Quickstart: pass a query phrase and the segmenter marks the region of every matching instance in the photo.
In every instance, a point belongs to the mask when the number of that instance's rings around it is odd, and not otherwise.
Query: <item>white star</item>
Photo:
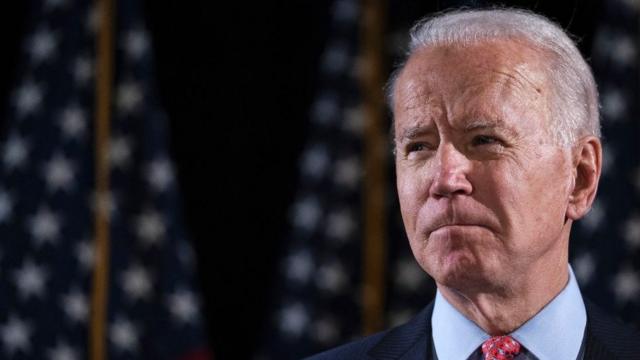
[[[119,112],[126,115],[137,110],[141,104],[143,99],[143,95],[142,91],[137,83],[131,82],[126,82],[119,85],[117,89],[116,98],[117,107]]]
[[[45,28],[41,28],[30,38],[28,45],[28,50],[31,56],[32,61],[36,64],[49,59],[54,55],[57,50],[58,42],[57,36],[53,32]]]
[[[307,251],[298,251],[287,257],[285,264],[285,269],[288,279],[301,283],[306,283],[309,279],[311,275],[314,268],[313,261],[311,257]]]
[[[620,65],[626,66],[627,65],[633,64],[636,57],[637,50],[634,41],[628,35],[620,34],[616,36],[613,42],[613,49],[611,53],[616,62]]]
[[[174,172],[173,167],[170,161],[166,158],[157,158],[152,161],[146,168],[146,179],[154,190],[158,192],[163,192],[167,190],[174,180]]]
[[[120,279],[123,288],[129,299],[135,301],[137,300],[148,299],[152,291],[152,280],[147,270],[139,265],[134,265],[123,271]]]
[[[349,108],[344,110],[344,116],[345,120],[343,124],[343,129],[355,135],[360,135],[364,130],[365,118],[364,114],[364,110],[360,107],[355,107],[353,108]]]
[[[624,95],[619,90],[615,89],[611,89],[604,92],[602,96],[602,111],[605,116],[605,120],[614,121],[619,120],[623,114],[627,111],[627,102]]]
[[[147,211],[138,216],[136,220],[136,233],[139,239],[144,245],[149,246],[160,243],[164,239],[166,232],[166,228],[163,219],[159,213],[153,210],[147,210]]]
[[[278,322],[281,332],[290,337],[298,337],[302,335],[304,330],[306,329],[309,322],[309,315],[306,308],[301,303],[297,303],[285,307],[281,310],[279,320]]]
[[[45,180],[47,184],[48,190],[54,192],[59,190],[70,191],[73,187],[73,183],[75,179],[74,170],[74,166],[62,153],[56,153],[46,164],[44,170]]]
[[[29,148],[29,144],[18,135],[12,134],[6,142],[3,155],[3,159],[5,166],[8,170],[12,170],[23,166],[28,156]]]
[[[14,103],[19,117],[23,117],[31,114],[40,109],[43,99],[43,95],[41,87],[32,81],[26,81],[17,91],[14,98]]]
[[[150,42],[147,33],[143,30],[138,28],[134,30],[128,31],[125,35],[123,43],[126,54],[133,60],[140,60],[147,52],[150,46]]]
[[[28,229],[38,246],[40,246],[46,242],[48,243],[55,244],[59,236],[60,228],[61,226],[59,216],[45,207],[41,207],[34,216],[32,216],[28,222],[30,227]]]
[[[621,303],[626,303],[626,302],[634,300],[640,291],[640,279],[638,276],[638,274],[629,268],[625,268],[616,275],[613,281],[613,290],[616,295],[617,300]]]
[[[111,167],[122,169],[126,168],[130,161],[131,157],[131,140],[128,138],[123,136],[119,136],[112,139],[110,145],[110,154],[109,152]]]
[[[69,106],[62,111],[60,116],[59,125],[65,138],[79,140],[85,135],[87,126],[87,120],[85,112],[80,106],[74,104]]]
[[[342,0],[334,2],[333,11],[333,18],[339,21],[344,22],[354,21],[358,17],[359,13],[359,9],[356,2],[348,0]]]
[[[62,296],[60,301],[62,309],[66,315],[72,322],[77,323],[86,323],[88,318],[89,312],[89,308],[87,299],[85,295],[77,289],[75,288],[68,293]]]
[[[47,352],[50,360],[75,360],[79,359],[78,351],[65,342],[61,342],[59,341],[54,348],[50,348]]]
[[[337,160],[335,165],[334,176],[334,180],[337,185],[346,187],[350,189],[354,189],[358,184],[359,179],[360,181],[361,170],[359,161],[357,157],[353,156],[348,158]]]
[[[170,312],[176,321],[182,324],[192,324],[197,320],[198,310],[198,306],[197,301],[192,292],[184,290],[179,290],[167,296],[167,304]]]
[[[87,84],[93,76],[94,69],[93,68],[92,61],[86,56],[81,56],[76,59],[74,63],[72,71],[75,83],[79,86],[83,86]]]
[[[95,255],[94,244],[89,240],[85,240],[77,243],[75,247],[75,252],[76,258],[81,268],[82,269],[87,272],[91,271],[93,267]]]
[[[293,224],[298,227],[304,229],[308,231],[312,231],[317,225],[320,219],[321,215],[321,210],[318,201],[314,198],[309,197],[295,204],[291,215]]]
[[[602,176],[608,176],[611,172],[610,170],[614,168],[616,158],[615,149],[608,145],[604,143],[602,153],[603,153],[602,166]]]
[[[635,249],[640,247],[640,214],[634,214],[625,222],[623,229],[623,236],[631,249]]]
[[[333,212],[328,215],[327,220],[326,232],[328,237],[339,240],[341,242],[348,241],[356,227],[356,224],[353,218],[352,212],[348,209],[342,209],[342,210]]]
[[[0,190],[0,223],[6,222],[12,218],[14,201],[9,193],[1,189]]]
[[[577,279],[581,285],[586,285],[591,281],[592,277],[595,272],[596,268],[596,263],[591,253],[589,252],[584,252],[577,256],[572,263],[572,267],[575,273]]]
[[[323,69],[328,72],[333,73],[337,73],[341,72],[345,70],[349,64],[350,57],[349,56],[349,49],[347,45],[342,41],[335,41],[328,46],[323,56],[322,65]]]
[[[42,297],[44,294],[47,275],[46,271],[32,262],[31,260],[27,260],[23,263],[22,267],[14,271],[14,281],[20,295],[23,299],[27,299],[33,296],[38,297]]]
[[[301,167],[304,174],[316,179],[321,178],[326,172],[330,161],[329,154],[327,150],[324,146],[320,145],[316,145],[307,150],[303,155]]]
[[[334,262],[321,266],[317,273],[316,278],[317,285],[320,289],[334,293],[337,293],[341,291],[346,287],[348,280],[347,275],[343,267],[340,263],[334,261]]]
[[[401,291],[410,292],[408,293],[414,292],[424,284],[427,278],[424,272],[413,259],[405,258],[398,262],[395,273],[394,281]]]
[[[584,218],[580,222],[587,231],[591,233],[595,231],[601,224],[604,219],[605,215],[605,210],[603,206],[599,200],[596,200],[590,210]]]
[[[5,352],[12,356],[17,351],[21,351],[26,354],[30,349],[30,339],[32,332],[30,324],[18,318],[11,314],[7,323],[0,327],[0,332],[4,346]]]
[[[115,348],[120,351],[133,353],[137,352],[139,345],[139,338],[138,330],[135,325],[125,318],[119,317],[111,324],[109,331],[109,337]]]
[[[316,122],[320,124],[327,124],[335,122],[338,115],[338,104],[335,95],[331,94],[324,94],[317,99],[314,104],[312,110],[312,119]]]
[[[330,317],[323,317],[315,322],[312,327],[311,334],[313,338],[317,341],[322,344],[332,344],[338,340],[339,336],[339,329],[338,322],[334,319]]]

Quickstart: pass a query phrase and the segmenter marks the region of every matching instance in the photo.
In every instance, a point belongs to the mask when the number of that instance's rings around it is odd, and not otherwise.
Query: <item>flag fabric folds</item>
[[[194,257],[182,223],[176,179],[168,147],[168,123],[155,95],[150,38],[143,20],[141,3],[130,0],[117,2],[114,29],[114,84],[109,153],[111,186],[108,198],[96,198],[94,168],[95,140],[94,134],[96,63],[96,36],[100,18],[92,1],[31,0],[27,31],[23,44],[24,60],[19,67],[18,82],[8,104],[0,165],[0,356],[7,359],[38,359],[71,360],[88,358],[88,346],[92,281],[95,260],[94,241],[94,213],[97,206],[107,206],[110,214],[110,248],[106,330],[107,359],[206,359],[208,355],[195,275]]]

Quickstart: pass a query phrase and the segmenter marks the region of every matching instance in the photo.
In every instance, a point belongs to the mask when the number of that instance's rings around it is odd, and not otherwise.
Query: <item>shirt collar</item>
[[[569,265],[569,280],[567,285],[553,300],[544,307],[538,313],[510,335],[541,360],[548,359],[576,359],[582,343],[587,318],[584,303],[576,280],[572,270]],[[432,319],[433,339],[436,353],[440,359],[463,360],[468,358],[490,336],[474,323],[465,317],[452,306],[438,291],[436,295]]]

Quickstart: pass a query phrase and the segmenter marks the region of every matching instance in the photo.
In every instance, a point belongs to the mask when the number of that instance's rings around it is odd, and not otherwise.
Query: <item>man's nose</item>
[[[452,144],[443,144],[437,150],[434,175],[430,188],[430,195],[435,198],[446,197],[451,197],[455,195],[470,195],[473,189],[472,185],[468,178],[469,173],[471,166],[471,161]]]

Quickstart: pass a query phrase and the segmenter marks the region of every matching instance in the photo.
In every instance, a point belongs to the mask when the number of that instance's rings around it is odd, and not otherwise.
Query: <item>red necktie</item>
[[[509,360],[514,359],[516,355],[520,352],[521,345],[519,343],[509,336],[495,336],[484,342],[481,347],[484,355],[483,360]]]

